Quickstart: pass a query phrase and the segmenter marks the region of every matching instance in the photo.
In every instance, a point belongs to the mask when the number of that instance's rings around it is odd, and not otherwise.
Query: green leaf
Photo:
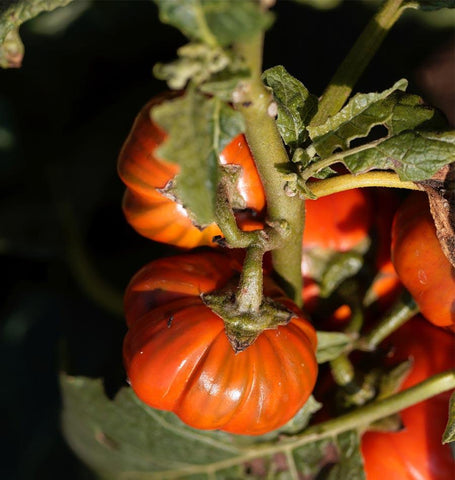
[[[274,99],[277,105],[277,126],[285,144],[289,146],[292,151],[303,145],[308,137],[307,126],[310,120],[316,111],[317,105],[317,98],[310,94],[301,82],[289,74],[283,66],[276,66],[265,71],[262,76],[264,83],[272,89]]]
[[[190,89],[186,92],[185,96],[160,104],[152,110],[153,119],[168,133],[168,139],[159,147],[158,155],[168,161],[180,165],[180,171],[172,184],[162,193],[171,195],[186,208],[193,222],[200,227],[208,225],[214,221],[215,200],[219,174],[218,163],[218,156],[224,148],[233,138],[244,130],[243,117],[228,105],[215,98],[210,99]]]
[[[159,8],[160,18],[163,23],[168,23],[179,29],[191,40],[205,43],[213,47],[218,46],[226,46],[234,42],[245,40],[252,37],[270,26],[273,20],[273,15],[269,12],[263,12],[260,8],[259,3],[254,0],[222,0],[154,0]]]
[[[334,255],[327,264],[320,281],[320,295],[323,297],[328,297],[346,280],[357,274],[363,266],[364,260],[361,253],[353,250],[346,252],[341,252]],[[367,247],[366,242],[364,247]]]
[[[285,472],[280,457],[285,457],[293,446],[289,437],[283,442],[283,435],[294,435],[305,427],[311,415],[320,408],[320,404],[311,397],[295,418],[279,430],[263,436],[255,437],[228,434],[223,432],[196,430],[185,425],[173,413],[152,409],[138,399],[131,388],[122,388],[111,401],[104,392],[102,379],[92,379],[61,374],[60,380],[63,399],[62,427],[66,440],[79,457],[102,477],[111,480],[197,479],[242,480],[250,479],[247,469],[252,470],[251,478],[255,478],[253,460],[256,465],[272,474],[280,470]],[[299,455],[301,448],[296,440],[295,454]],[[267,451],[260,450],[265,442],[267,446]],[[288,465],[290,471],[294,465]]]
[[[196,466],[222,461],[239,454],[242,450],[237,446],[233,445],[228,435],[222,434],[212,437],[186,426],[172,413],[154,410],[142,403],[130,388],[122,388],[113,400],[108,399],[104,392],[102,380],[64,375],[60,376],[64,403],[62,422],[65,436],[71,447],[90,467],[112,479],[117,478],[139,479],[150,478],[165,478],[160,475],[173,470],[181,471],[181,478],[190,478],[190,474],[204,473],[204,469]],[[192,472],[192,467],[196,467],[196,471]],[[144,476],[147,472],[151,476]]]
[[[346,334],[339,332],[333,332],[317,331],[317,335],[318,343],[316,355],[319,364],[330,361],[336,358],[345,351],[348,346],[352,343],[352,339]]]
[[[342,160],[352,173],[362,173],[374,169],[396,170],[401,180],[408,181],[419,181],[431,178],[439,170],[446,165],[455,162],[455,131],[443,132],[405,131],[400,134],[381,141],[371,143],[363,149],[355,149],[358,153],[348,154]]]
[[[22,61],[24,49],[19,34],[19,27],[26,21],[37,16],[42,12],[46,11],[50,11],[68,4],[74,0],[18,0],[14,2],[4,2],[0,7],[0,66],[4,68],[13,67],[19,67]]]
[[[449,443],[455,441],[455,391],[451,396],[449,404],[449,416],[447,425],[443,435],[442,442],[444,444]]]
[[[322,125],[314,127],[309,127],[309,132],[317,153],[323,158],[330,155],[337,149],[345,150],[349,148],[350,143],[353,139],[366,137],[375,126],[382,125],[387,128],[390,136],[396,135],[405,130],[410,130],[427,123],[434,118],[439,119],[438,115],[434,109],[423,104],[422,100],[418,96],[405,93],[407,81],[403,79],[399,81],[391,88],[381,93],[359,94],[355,95],[339,113],[330,118]]]
[[[357,431],[352,430],[342,433],[334,438],[324,440],[312,443],[304,446],[297,451],[293,452],[293,456],[296,466],[298,472],[302,474],[302,478],[323,478],[329,480],[365,480],[365,476],[363,468],[363,461],[360,450],[360,438]]]
[[[429,11],[436,10],[444,8],[455,8],[455,0],[410,0],[409,3],[415,5],[419,8],[423,10]]]
[[[158,78],[166,81],[171,89],[183,89],[191,79],[193,85],[200,85],[210,81],[213,87],[207,87],[202,90],[210,94],[214,90],[223,90],[223,96],[227,101],[231,101],[232,92],[235,88],[239,80],[248,77],[249,71],[241,60],[229,51],[219,47],[211,47],[203,43],[190,43],[178,49],[177,53],[180,58],[167,64],[156,64],[154,68],[154,75]],[[222,83],[222,86],[218,86],[217,83]],[[229,88],[228,92],[225,91]]]
[[[357,480],[366,480],[363,464],[363,460],[360,448],[360,437],[357,431],[351,430],[338,435],[336,439],[336,444],[339,456],[339,462],[333,467],[326,480],[338,480],[342,479]]]

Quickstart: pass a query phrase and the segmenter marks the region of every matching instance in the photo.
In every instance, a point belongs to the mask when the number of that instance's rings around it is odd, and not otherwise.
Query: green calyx
[[[206,306],[207,306],[224,321],[226,334],[233,349],[236,353],[241,352],[254,343],[254,342],[263,331],[269,329],[274,329],[281,325],[286,325],[296,315],[282,305],[264,296],[258,309],[245,311],[240,309],[234,292],[219,294],[208,294],[200,296]]]

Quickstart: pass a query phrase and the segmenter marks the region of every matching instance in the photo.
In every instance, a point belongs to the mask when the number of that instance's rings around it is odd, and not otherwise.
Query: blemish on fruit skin
[[[421,269],[419,269],[417,273],[417,274],[419,281],[422,285],[426,285],[427,283],[427,275],[425,271]]]

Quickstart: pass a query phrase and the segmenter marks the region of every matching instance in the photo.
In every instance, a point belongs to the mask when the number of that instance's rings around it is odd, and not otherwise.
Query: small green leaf
[[[345,351],[348,346],[352,343],[352,339],[346,334],[339,332],[332,332],[318,331],[317,334],[318,343],[316,355],[319,364],[330,361],[336,358]]]
[[[308,137],[308,133],[306,127],[316,111],[317,105],[317,98],[310,94],[303,84],[287,72],[283,66],[276,66],[265,71],[262,76],[264,83],[271,88],[273,92],[273,96],[278,108],[277,117],[277,125],[284,142],[293,151],[297,148],[302,146]]]
[[[362,267],[364,262],[363,256],[359,252],[353,251],[349,251],[347,252],[341,252],[334,255],[326,266],[320,282],[320,286],[321,290],[320,295],[323,297],[329,297],[344,281],[358,273]]]
[[[381,376],[379,386],[379,392],[377,398],[378,399],[386,398],[387,397],[398,392],[403,382],[409,374],[412,369],[413,365],[413,361],[410,359],[402,362],[390,371]]]
[[[330,155],[338,148],[342,150],[348,149],[352,140],[366,137],[375,126],[382,125],[388,129],[388,136],[397,135],[403,131],[413,129],[434,119],[439,120],[439,116],[434,109],[424,104],[419,96],[406,94],[407,81],[403,79],[399,81],[391,88],[381,93],[359,94],[355,95],[339,113],[330,118],[322,125],[314,127],[309,127],[309,132],[317,153],[323,158]],[[437,128],[441,127],[438,123]]]
[[[244,129],[243,117],[228,105],[215,98],[210,99],[189,89],[184,96],[161,104],[152,110],[153,119],[168,133],[168,138],[160,147],[158,153],[160,157],[180,166],[180,171],[167,191],[176,197],[177,201],[186,208],[193,222],[198,226],[203,227],[213,222],[217,184],[219,175],[218,162],[218,156],[229,142]]]
[[[444,444],[449,443],[455,441],[455,391],[451,396],[449,404],[449,417],[447,425],[443,435],[442,442]]]
[[[373,169],[391,169],[397,172],[401,180],[408,181],[419,181],[431,178],[439,170],[446,165],[455,162],[455,131],[443,132],[406,131],[382,141],[371,143],[367,148],[350,155],[348,151],[343,160],[348,169],[353,173],[363,173]]]
[[[415,5],[419,8],[427,11],[438,10],[444,8],[455,8],[455,0],[409,0],[409,4]]]
[[[277,431],[281,434],[294,435],[303,430],[308,424],[313,414],[322,408],[322,404],[319,402],[311,395],[308,399],[305,404],[297,413],[293,418]]]
[[[248,77],[249,72],[243,62],[231,52],[220,47],[211,47],[203,43],[190,43],[180,48],[177,51],[179,59],[166,64],[156,64],[154,68],[154,75],[158,78],[166,81],[171,89],[183,89],[191,79],[192,85],[198,85],[205,84],[205,88],[200,89],[206,93],[223,92],[222,96],[221,94],[216,95],[228,101],[232,101],[232,92],[236,87],[239,80]],[[211,86],[206,86],[209,81]]]
[[[23,55],[23,46],[19,34],[19,28],[21,24],[45,11],[50,11],[68,4],[74,0],[19,0],[14,2],[4,2],[0,7],[0,66],[4,68],[13,67],[20,67]]]
[[[270,26],[273,20],[273,15],[269,12],[265,12],[260,9],[259,3],[254,0],[222,0],[154,0],[159,8],[161,22],[173,25],[192,40],[205,43],[213,47],[218,46],[226,46],[234,42],[250,38]]]

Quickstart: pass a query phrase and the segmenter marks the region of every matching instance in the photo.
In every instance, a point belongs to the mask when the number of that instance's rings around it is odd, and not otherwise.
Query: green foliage
[[[343,161],[352,173],[362,173],[373,169],[396,170],[401,180],[410,181],[418,181],[428,179],[444,166],[455,161],[455,131],[444,132],[406,131],[380,142],[375,142],[365,149],[359,152],[345,155]]]
[[[364,480],[365,476],[363,469],[363,461],[360,450],[360,437],[357,431],[353,430],[342,433],[334,438],[319,441],[309,444],[300,449],[298,452],[294,452],[294,459],[299,472],[300,472],[307,478],[322,478],[316,477],[324,467],[324,479],[337,480],[345,479]]]
[[[154,68],[154,75],[158,78],[166,81],[170,89],[183,89],[190,80],[194,85],[198,85],[203,92],[213,94],[227,101],[232,101],[232,92],[237,85],[238,81],[249,76],[249,71],[241,60],[230,51],[219,47],[213,48],[203,43],[190,43],[177,50],[179,58],[172,62],[165,64],[157,63]]]
[[[235,0],[154,0],[159,8],[161,22],[174,25],[191,40],[205,43],[213,47],[218,46],[226,46],[236,41],[248,39],[270,26],[274,17],[268,12],[261,11],[259,4],[253,0],[245,0],[240,2]]]
[[[19,35],[19,27],[26,21],[36,16],[45,11],[50,11],[68,4],[74,0],[20,0],[10,3],[7,2],[0,6],[0,66],[4,68],[20,66],[24,52],[24,48]]]
[[[309,92],[302,83],[288,73],[283,66],[276,66],[265,71],[262,76],[264,83],[272,89],[274,99],[277,105],[277,126],[285,144],[289,146],[292,154],[298,147],[302,147],[308,137],[307,126],[315,112],[317,107],[317,98],[309,93]]]
[[[210,99],[190,89],[184,96],[164,103],[156,107],[152,111],[153,119],[169,134],[168,138],[160,147],[158,153],[160,157],[180,166],[180,171],[173,182],[163,193],[178,198],[179,202],[189,211],[194,223],[200,226],[206,226],[214,221],[214,213],[216,193],[219,175],[218,166],[218,156],[229,142],[244,129],[243,119],[241,115],[226,104],[215,98]]]
[[[333,332],[317,331],[318,345],[316,354],[318,363],[321,364],[333,360],[343,353],[352,342],[351,338],[347,335],[341,332]]]
[[[101,380],[70,376],[61,374],[61,383],[64,402],[63,417],[63,429],[68,442],[80,457],[99,474],[110,479],[174,479],[213,478],[231,480],[235,478],[244,479],[248,478],[244,467],[255,458],[270,470],[271,479],[279,478],[273,475],[275,468],[273,455],[282,453],[285,449],[278,440],[274,446],[262,451],[261,443],[268,439],[277,439],[277,432],[261,437],[248,437],[231,435],[220,432],[202,432],[186,426],[172,413],[152,409],[141,402],[130,388],[122,388],[113,400],[109,399],[104,392]],[[306,404],[291,422],[280,429],[281,434],[292,434],[304,429],[311,415],[322,406],[311,397]],[[297,455],[301,447],[296,449]]]
[[[447,425],[443,435],[442,441],[445,445],[445,443],[455,442],[455,391],[451,396],[449,404],[449,417]]]

